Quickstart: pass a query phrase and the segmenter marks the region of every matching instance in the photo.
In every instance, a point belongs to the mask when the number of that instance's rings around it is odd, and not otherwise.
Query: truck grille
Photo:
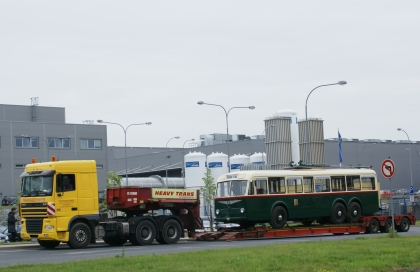
[[[37,234],[42,233],[43,218],[37,218],[35,219],[26,219],[26,227],[27,233],[32,234]]]
[[[21,211],[22,217],[47,217],[47,203],[22,203],[21,206]]]

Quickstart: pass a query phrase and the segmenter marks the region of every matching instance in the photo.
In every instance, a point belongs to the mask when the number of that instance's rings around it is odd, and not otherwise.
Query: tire
[[[410,228],[410,222],[407,218],[403,218],[400,223],[400,224],[397,228],[399,232],[408,232]]]
[[[91,231],[89,227],[84,223],[75,223],[71,228],[69,235],[69,240],[67,244],[73,249],[86,248],[90,242],[92,237]]]
[[[160,232],[160,237],[156,237],[156,241],[160,244],[167,244],[165,240],[163,238],[161,233]]]
[[[389,233],[389,232],[392,228],[392,220],[391,218],[387,218],[385,221],[384,227],[383,225],[380,229],[381,231],[381,232],[385,233]]]
[[[127,239],[122,237],[104,237],[101,239],[103,239],[105,243],[111,246],[120,246],[126,243],[127,241]]]
[[[154,240],[156,236],[156,230],[155,226],[151,221],[147,220],[144,220],[139,222],[136,228],[135,236],[133,237],[135,241],[136,242],[132,244],[139,245],[147,245],[151,244]],[[130,241],[132,240],[131,238]]]
[[[371,233],[373,234],[378,232],[380,228],[380,226],[379,221],[375,218],[374,218],[370,220],[369,225],[366,230],[366,233]]]
[[[345,220],[347,216],[346,210],[345,206],[341,203],[340,202],[336,202],[333,207],[331,217],[330,216],[331,223],[336,224],[342,224]]]
[[[45,248],[50,249],[56,248],[61,242],[59,241],[46,241],[38,240],[39,245]]]
[[[278,206],[274,208],[274,209],[271,216],[270,224],[273,229],[278,229],[283,228],[286,223],[287,223],[287,219],[288,215],[286,210],[285,208],[281,206]]]
[[[346,221],[349,223],[355,223],[359,222],[360,218],[362,214],[361,210],[361,206],[356,202],[352,202],[349,206],[349,211],[348,209]]]
[[[164,223],[162,228],[161,237],[166,244],[173,244],[178,242],[181,236],[182,231],[179,222],[173,219],[169,219]]]

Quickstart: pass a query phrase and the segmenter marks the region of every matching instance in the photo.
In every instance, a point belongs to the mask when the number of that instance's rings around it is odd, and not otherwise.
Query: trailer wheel
[[[278,206],[274,208],[274,209],[271,216],[270,224],[273,229],[276,229],[283,228],[286,223],[287,223],[287,219],[288,215],[286,210],[285,208],[281,206]]]
[[[130,242],[135,245],[147,245],[151,244],[154,240],[156,236],[156,229],[153,223],[148,220],[144,220],[139,222],[136,228],[136,231],[135,235],[130,236]]]
[[[380,229],[381,231],[381,232],[385,233],[389,233],[389,232],[392,228],[392,220],[391,218],[387,218],[385,221],[385,223],[383,227],[382,225]]]
[[[340,202],[336,202],[333,207],[332,212],[331,218],[330,219],[333,224],[340,224],[344,222],[346,218],[347,215],[345,206],[341,203]]]
[[[370,220],[368,228],[367,228],[365,233],[377,233],[379,230],[380,226],[379,221],[375,218],[374,218]]]
[[[72,227],[69,234],[69,240],[67,244],[72,248],[76,249],[80,248],[84,248],[87,247],[91,240],[91,232],[89,227],[84,223],[77,223],[72,226]]]
[[[101,238],[103,239],[105,243],[111,246],[120,246],[126,243],[127,241],[127,239],[126,238],[118,237],[105,237]]]
[[[346,221],[350,223],[356,223],[360,220],[361,214],[361,209],[360,205],[356,202],[352,202],[349,206],[349,209],[347,215]]]
[[[161,235],[162,233],[161,238],[162,238],[164,243],[169,244],[173,244],[178,242],[181,236],[181,227],[178,221],[177,221],[173,219],[168,219],[163,225]]]
[[[407,218],[403,218],[401,221],[399,226],[398,227],[398,231],[403,232],[408,232],[410,228],[410,222]]]
[[[61,242],[59,241],[46,241],[38,240],[39,245],[45,248],[50,249],[56,248]]]

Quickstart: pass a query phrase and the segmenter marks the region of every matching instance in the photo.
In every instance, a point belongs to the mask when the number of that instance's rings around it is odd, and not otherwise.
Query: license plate
[[[33,238],[32,236],[31,241],[32,242],[36,242],[37,244],[38,240],[37,238]]]

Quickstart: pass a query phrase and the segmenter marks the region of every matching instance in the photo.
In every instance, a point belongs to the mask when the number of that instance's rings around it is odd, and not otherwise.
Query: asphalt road
[[[63,262],[111,257],[122,254],[123,247],[112,247],[102,243],[91,245],[84,249],[71,249],[65,244],[60,245],[55,249],[45,249],[36,244],[6,245],[0,245],[0,267],[8,266],[16,264],[62,263]],[[133,246],[128,242],[125,247],[125,256],[131,256],[156,254],[165,254],[203,250],[239,247],[294,243],[308,241],[328,241],[348,239],[355,239],[356,237],[388,235],[379,233],[377,234],[341,235],[337,236],[333,235],[313,236],[289,238],[254,240],[245,240],[229,242],[219,241],[194,241],[182,240],[176,244],[168,245],[162,245],[157,243],[147,246]],[[399,235],[407,236],[420,234],[420,227],[411,227],[408,233],[399,233]]]

